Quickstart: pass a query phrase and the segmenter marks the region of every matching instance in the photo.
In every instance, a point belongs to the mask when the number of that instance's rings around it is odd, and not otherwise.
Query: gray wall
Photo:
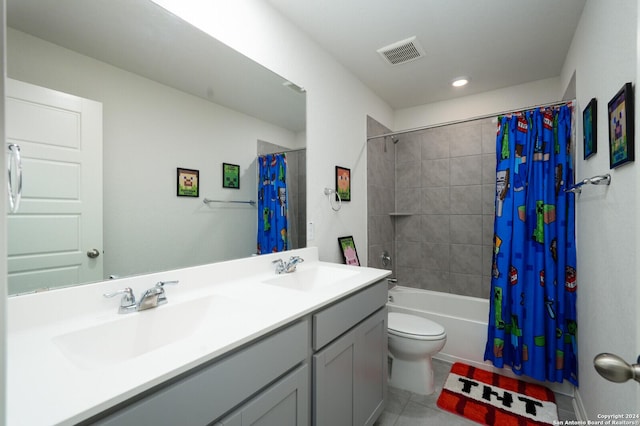
[[[391,269],[395,264],[395,260],[393,220],[389,213],[395,211],[395,146],[391,139],[387,138],[370,139],[367,144],[367,206],[368,266],[385,269]],[[367,117],[367,137],[389,133],[389,129],[370,117]],[[381,260],[381,254],[386,251],[391,255],[393,262],[389,267],[383,267]]]
[[[369,265],[378,266],[380,249],[388,244],[389,232],[394,233],[395,247],[393,251],[394,271],[401,285],[476,297],[487,298],[490,292],[495,184],[495,137],[497,124],[491,119],[482,119],[398,135],[399,142],[395,145],[387,138],[387,153],[384,153],[383,139],[369,141],[368,153],[369,201]],[[389,163],[391,156],[389,146],[395,147],[395,176],[389,176]],[[389,216],[390,210],[407,215]],[[395,180],[395,191],[390,190],[390,184]],[[389,203],[395,198],[395,207]]]

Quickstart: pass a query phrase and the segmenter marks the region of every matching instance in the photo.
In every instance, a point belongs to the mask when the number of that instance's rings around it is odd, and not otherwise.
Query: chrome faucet
[[[291,273],[296,271],[296,267],[298,263],[304,262],[304,259],[298,256],[292,256],[286,263],[281,259],[274,260],[272,263],[276,264],[276,271],[275,269],[276,274]]]
[[[106,293],[102,296],[109,298],[113,297],[119,294],[123,294],[118,312],[121,314],[145,310],[157,307],[158,306],[167,303],[167,300],[164,286],[168,284],[178,284],[179,281],[175,280],[176,281],[161,281],[157,283],[151,288],[146,290],[142,295],[138,303],[136,303],[135,297],[131,288],[128,287],[122,290],[111,293]]]
[[[118,313],[122,314],[131,312],[135,312],[137,309],[137,305],[135,300],[135,296],[131,288],[127,287],[127,288],[110,293],[103,294],[104,297],[111,298],[119,294],[123,295],[121,299]]]

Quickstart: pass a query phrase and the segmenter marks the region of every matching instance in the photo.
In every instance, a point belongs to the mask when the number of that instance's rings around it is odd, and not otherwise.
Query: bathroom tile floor
[[[434,359],[433,361],[436,390],[432,395],[424,396],[395,388],[389,387],[389,401],[385,411],[373,426],[454,426],[477,425],[479,424],[459,416],[440,409],[436,403],[445,380],[451,368],[450,363]],[[559,420],[576,420],[572,405],[572,398],[556,393],[556,403],[558,407]]]

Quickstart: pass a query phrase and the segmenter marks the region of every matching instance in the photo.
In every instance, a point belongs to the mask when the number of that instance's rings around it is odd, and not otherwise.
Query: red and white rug
[[[558,424],[557,408],[554,393],[546,387],[503,376],[461,363],[454,363],[437,402],[438,407],[485,425],[516,426],[551,425]]]

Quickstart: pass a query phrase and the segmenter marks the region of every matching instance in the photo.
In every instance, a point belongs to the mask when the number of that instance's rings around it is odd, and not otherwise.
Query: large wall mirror
[[[19,212],[8,216],[9,294],[13,294],[198,265],[250,256],[256,252],[257,207],[245,202],[257,199],[257,153],[264,146],[304,153],[305,141],[306,96],[303,89],[257,64],[147,0],[7,0],[7,110],[7,139],[23,146],[24,191]],[[44,99],[51,90],[96,102],[100,117],[96,139],[102,145],[97,162],[78,166],[63,159],[50,160],[39,153],[50,150],[36,136],[66,134],[82,137],[89,126],[80,120],[65,134],[34,123],[28,109],[35,105],[43,117],[55,110],[47,125],[67,120],[55,117],[75,117],[77,113],[63,105],[52,109],[48,103],[22,97],[32,86],[44,90]],[[91,233],[78,226],[72,204],[99,198],[99,235],[90,243],[81,240]],[[177,196],[178,168],[198,171],[199,197]],[[223,163],[238,165],[240,184],[231,188],[223,186]],[[81,184],[89,180],[84,173],[101,181],[88,195],[64,180],[68,174]],[[303,202],[295,222],[305,224],[305,206]],[[11,123],[18,115],[24,130]],[[82,272],[74,263],[84,263],[88,271]],[[305,176],[304,159],[300,161],[300,175]],[[63,143],[62,152],[76,149]],[[64,256],[78,261],[58,261]],[[205,198],[223,202],[204,203]],[[289,194],[292,204],[296,195]],[[51,176],[41,170],[52,170]]]

